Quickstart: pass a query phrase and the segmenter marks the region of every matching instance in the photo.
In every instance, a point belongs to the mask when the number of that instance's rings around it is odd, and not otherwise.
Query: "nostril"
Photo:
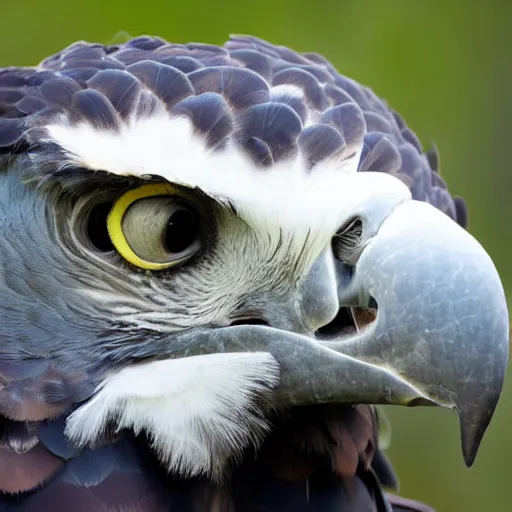
[[[372,297],[369,298],[368,309],[374,310],[377,310],[378,308],[376,300]]]
[[[357,329],[350,309],[346,307],[341,307],[337,314],[331,322],[323,326],[316,331],[317,338],[328,339],[344,334],[356,332]]]
[[[341,307],[333,321],[317,330],[316,334],[319,339],[329,340],[344,335],[359,332],[367,328],[376,320],[378,309],[377,304],[373,298],[370,298],[371,307],[364,308],[358,307]]]
[[[230,323],[230,326],[245,325],[270,325],[266,321],[260,318],[256,317],[246,317],[242,318],[238,318],[234,320]]]

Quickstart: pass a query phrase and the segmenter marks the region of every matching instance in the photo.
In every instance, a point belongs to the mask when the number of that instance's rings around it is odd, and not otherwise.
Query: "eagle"
[[[199,43],[177,44],[146,36],[111,45],[77,42],[34,67],[0,68],[0,512],[354,512],[427,511],[428,507],[393,494],[398,481],[379,441],[379,405],[438,406],[456,410],[460,419],[462,452],[467,465],[472,464],[501,392],[508,356],[509,321],[503,286],[490,256],[468,232],[465,201],[452,195],[441,175],[436,148],[426,150],[404,120],[368,88],[342,75],[320,54],[297,52],[250,36],[233,36],[222,46]]]

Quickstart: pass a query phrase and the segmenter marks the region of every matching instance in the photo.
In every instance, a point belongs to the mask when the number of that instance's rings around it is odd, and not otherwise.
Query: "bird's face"
[[[34,421],[76,406],[68,421],[67,436],[78,445],[97,443],[109,431],[125,428],[147,433],[162,461],[179,473],[221,475],[227,463],[249,443],[259,441],[268,427],[268,410],[323,403],[434,404],[456,409],[461,417],[464,456],[470,464],[495,407],[501,389],[508,353],[508,319],[503,290],[494,266],[482,247],[447,215],[427,203],[414,200],[408,187],[396,177],[400,164],[390,142],[367,133],[367,120],[355,102],[323,110],[313,107],[302,117],[294,102],[308,102],[296,85],[274,91],[283,100],[268,102],[258,99],[264,88],[249,71],[234,82],[245,94],[231,92],[226,79],[224,102],[211,75],[192,79],[197,95],[165,100],[143,87],[128,116],[122,116],[119,93],[111,80],[90,79],[90,88],[75,92],[71,107],[38,117],[27,132],[31,150],[6,160],[0,192],[0,222],[4,244],[0,245],[2,310],[4,344],[13,360],[46,358],[73,398],[60,400],[55,386],[39,394],[28,415]],[[10,405],[7,416],[27,419],[27,410]],[[180,81],[169,82],[168,92],[179,91]],[[144,84],[144,69],[131,72]]]

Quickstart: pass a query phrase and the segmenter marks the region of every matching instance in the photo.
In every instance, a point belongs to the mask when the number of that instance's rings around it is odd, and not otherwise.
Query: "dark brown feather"
[[[0,492],[9,493],[18,493],[32,490],[43,485],[47,481],[64,465],[64,461],[53,455],[38,442],[34,447],[27,451],[19,452],[6,445],[0,447]]]

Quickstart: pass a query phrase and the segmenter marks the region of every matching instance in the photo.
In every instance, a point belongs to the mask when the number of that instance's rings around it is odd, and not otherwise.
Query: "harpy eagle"
[[[463,200],[452,197],[438,171],[436,151],[425,152],[403,119],[367,88],[341,75],[318,54],[299,54],[255,38],[236,36],[221,47],[204,44],[172,44],[158,38],[140,37],[119,45],[76,43],[33,68],[3,68],[0,72],[0,512],[218,512],[427,510],[423,506],[385,494],[382,489],[395,485],[394,473],[378,445],[376,404],[437,405],[458,411],[464,459],[471,464],[500,394],[508,356],[508,315],[502,286],[490,257],[465,229],[466,211]]]

